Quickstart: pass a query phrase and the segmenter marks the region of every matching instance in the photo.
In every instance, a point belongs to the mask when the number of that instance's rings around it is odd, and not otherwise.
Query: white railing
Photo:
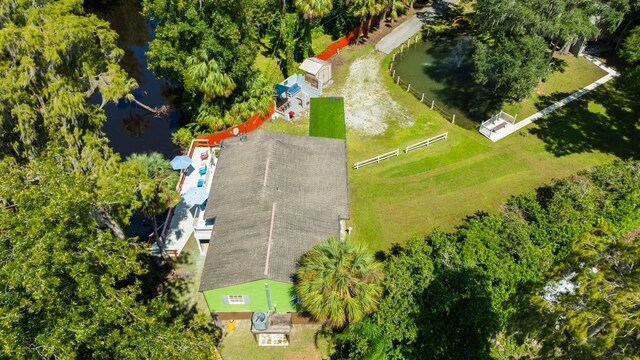
[[[378,163],[383,160],[398,156],[399,154],[399,149],[396,149],[396,150],[383,154],[377,156],[373,158],[358,162],[355,163],[353,167],[356,170],[362,167]]]
[[[428,146],[433,143],[443,140],[446,140],[448,137],[448,132],[441,134],[423,141],[406,147],[405,151],[403,152],[407,153],[413,150],[417,149],[421,147]]]

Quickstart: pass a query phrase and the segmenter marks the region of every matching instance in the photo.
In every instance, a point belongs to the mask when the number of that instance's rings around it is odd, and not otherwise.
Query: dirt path
[[[407,118],[403,111],[392,98],[389,92],[385,87],[379,70],[382,56],[372,54],[356,60],[350,65],[347,79],[344,86],[340,91],[345,100],[345,116],[346,126],[365,135],[376,135],[384,133],[388,127],[387,120],[396,119],[402,120]]]

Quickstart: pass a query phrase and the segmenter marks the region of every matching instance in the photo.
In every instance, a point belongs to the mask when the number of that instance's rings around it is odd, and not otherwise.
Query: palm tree
[[[234,80],[228,75],[224,73],[217,62],[204,50],[200,50],[196,54],[187,58],[186,63],[186,67],[184,75],[185,81],[185,88],[191,91],[203,93],[206,101],[210,101],[215,98],[221,96],[228,97],[232,94],[236,87]]]
[[[371,18],[376,15],[380,13],[384,8],[383,0],[352,0],[350,3],[350,10],[353,15],[361,18],[361,27],[364,27],[366,20],[367,24],[365,30],[365,36],[368,32],[370,27]]]
[[[389,13],[392,19],[395,20],[398,16],[398,9],[404,7],[406,0],[383,0],[382,3],[383,7],[382,11],[380,15],[378,27],[382,28],[384,21]]]
[[[143,154],[133,154],[127,158],[127,162],[138,166],[140,173],[139,183],[136,190],[138,197],[142,204],[141,213],[152,218],[152,222],[155,241],[164,259],[169,259],[162,240],[158,230],[157,216],[178,203],[181,198],[175,188],[178,178],[177,173],[171,169],[169,162],[158,152]]]
[[[382,292],[382,284],[383,274],[381,264],[377,262],[369,251],[361,246],[353,244],[347,240],[342,242],[335,238],[329,238],[325,243],[319,244],[303,255],[297,273],[297,282],[295,290],[304,308],[315,318],[320,321],[324,321],[330,326],[336,328],[342,327],[349,323],[356,322],[377,309]]]
[[[304,57],[307,57],[312,40],[311,35],[311,31],[314,21],[325,16],[332,10],[333,4],[333,0],[295,0],[295,6],[307,21],[307,26],[305,29],[305,40],[306,42],[303,47],[304,51]]]

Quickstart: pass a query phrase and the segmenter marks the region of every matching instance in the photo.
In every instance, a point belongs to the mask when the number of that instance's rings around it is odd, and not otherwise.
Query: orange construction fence
[[[201,135],[196,139],[206,141],[207,146],[214,146],[219,145],[222,140],[236,136],[242,133],[247,133],[257,129],[274,114],[274,105],[272,104],[267,115],[263,116],[257,113],[242,124],[233,127],[222,131],[211,134]],[[364,30],[366,23],[362,26],[358,26],[351,32],[340,38],[328,46],[323,52],[316,56],[317,58],[325,61],[334,55],[341,49],[349,45],[355,41]],[[374,16],[369,23],[374,24],[378,22],[378,16]]]
[[[253,116],[243,123],[222,131],[211,134],[201,135],[197,137],[197,139],[206,141],[207,146],[214,146],[219,145],[222,140],[236,136],[256,130],[258,128],[274,114],[274,105],[271,103],[268,113],[263,116],[258,113],[254,114]]]
[[[341,49],[351,44],[358,38],[361,33],[365,32],[367,24],[366,23],[361,26],[356,27],[353,31],[340,38],[331,44],[321,53],[315,56],[319,59],[326,61],[334,55]],[[379,20],[379,16],[375,16],[367,23],[372,24],[376,24]]]

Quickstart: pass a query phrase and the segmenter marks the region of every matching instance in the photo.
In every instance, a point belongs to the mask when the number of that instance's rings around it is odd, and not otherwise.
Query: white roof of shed
[[[315,75],[325,66],[331,63],[321,60],[315,57],[311,57],[304,60],[302,64],[299,67],[299,69],[305,72]]]

